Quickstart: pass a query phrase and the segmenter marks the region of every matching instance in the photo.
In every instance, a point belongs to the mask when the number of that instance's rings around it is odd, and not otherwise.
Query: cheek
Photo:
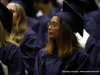
[[[59,30],[53,30],[52,34],[48,36],[51,37],[49,38],[56,39],[60,38],[60,34]]]
[[[54,31],[53,35],[55,38],[59,38],[60,36],[60,35],[59,31]]]
[[[15,13],[13,13],[13,22],[16,22],[17,20],[17,14]]]

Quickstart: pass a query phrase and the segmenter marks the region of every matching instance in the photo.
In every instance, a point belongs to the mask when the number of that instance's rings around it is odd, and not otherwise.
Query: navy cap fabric
[[[59,12],[56,14],[54,15],[57,16],[62,19],[72,28],[73,32],[78,32],[82,37],[83,35],[83,33],[84,21],[80,15],[73,9],[66,3],[68,2],[63,1],[63,11]]]
[[[87,0],[64,0],[67,1],[68,4],[75,10],[82,15],[84,14],[82,13],[90,8],[90,6],[89,1]]]
[[[97,10],[99,10],[99,8],[95,1],[93,0],[88,0],[90,5],[90,8],[87,10],[85,11],[89,12]]]
[[[13,15],[11,11],[4,5],[0,2],[0,21],[2,22],[3,26],[7,31],[11,33],[12,23]]]
[[[16,3],[20,5],[24,8],[25,11],[27,16],[30,17],[32,17],[33,8],[34,0],[12,0],[8,3]]]

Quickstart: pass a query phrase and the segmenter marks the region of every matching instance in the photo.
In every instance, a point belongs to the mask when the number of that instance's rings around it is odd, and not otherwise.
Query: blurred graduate
[[[33,63],[34,65],[35,57],[37,53],[41,48],[41,44],[42,44],[40,40],[38,39],[37,35],[31,28],[27,27],[27,17],[26,13],[24,9],[21,5],[21,4],[24,5],[22,0],[12,0],[12,2],[11,0],[9,4],[8,2],[7,8],[13,13],[13,19],[12,28],[10,36],[11,39],[16,42],[21,50],[22,55],[23,59],[24,65],[25,70],[29,72],[27,73],[30,75],[31,71],[32,69],[33,71],[33,65],[32,67]]]
[[[33,10],[32,11],[33,8],[34,0],[26,1],[28,0],[12,0],[8,3],[16,3],[23,7],[26,15],[27,17],[27,26],[33,30],[37,35],[38,33],[39,27],[39,23],[36,19],[32,18],[32,14]]]
[[[33,17],[34,18],[40,22],[39,27],[38,36],[39,38],[42,42],[42,47],[45,47],[47,42],[48,35],[48,31],[47,24],[50,20],[50,18],[45,15],[39,8],[39,4],[38,6],[39,2],[36,1],[38,0],[34,0],[33,11],[33,15],[32,13]]]
[[[53,1],[51,0],[35,0],[35,2],[38,2],[38,6],[41,11],[47,16],[50,18],[51,18],[60,10],[56,8],[55,8],[53,4]]]
[[[12,26],[12,21],[13,15],[11,11],[9,11],[0,1],[0,61],[8,67],[8,74],[11,75],[25,75],[25,70],[24,69],[22,56],[21,51],[18,47],[17,45],[19,45],[17,43],[10,39],[10,35]]]
[[[66,0],[69,5],[75,10],[79,13],[77,14],[80,14],[84,19],[84,28],[83,37],[81,37],[77,32],[76,35],[77,36],[79,43],[86,49],[87,55],[88,53],[91,60],[91,62],[92,66],[91,64],[92,68],[91,66],[92,70],[96,71],[97,69],[97,52],[98,50],[97,45],[95,40],[97,39],[97,25],[95,20],[93,20],[95,19],[90,16],[86,17],[84,17],[86,14],[87,9],[89,12],[90,6],[90,4],[88,0]],[[93,2],[92,3],[93,5]]]
[[[92,1],[93,2],[94,1],[94,6],[93,3],[92,3],[91,4],[91,0],[89,0],[91,5],[90,13],[88,10],[88,14],[87,12],[86,17],[90,16],[94,18],[96,22],[97,26],[97,36],[96,43],[98,47],[98,51],[97,54],[98,52],[97,57],[97,67],[100,72],[100,63],[99,65],[100,61],[100,9],[99,9],[94,0]]]
[[[85,24],[84,25],[84,29],[95,39],[97,39],[97,25],[95,20],[93,20],[95,19],[90,16],[87,17],[85,16],[87,12],[87,10],[90,11],[89,9],[91,8],[89,1],[89,0],[64,0],[67,1],[68,4],[81,15],[84,19]],[[92,4],[94,4],[93,1]],[[95,4],[94,8],[96,6]],[[92,1],[94,0],[91,0]]]

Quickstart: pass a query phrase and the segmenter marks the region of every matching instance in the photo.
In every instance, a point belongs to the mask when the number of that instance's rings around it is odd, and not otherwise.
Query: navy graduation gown
[[[97,11],[90,12],[86,14],[86,16],[90,16],[93,17],[96,22],[97,26],[97,36],[96,43],[98,47],[98,51],[97,54],[98,52],[97,57],[97,67],[100,72],[100,64],[99,66],[100,62],[100,54],[99,56],[100,52],[100,10],[95,10]]]
[[[29,30],[25,33],[24,38],[21,44],[20,43],[20,48],[21,50],[24,63],[25,70],[27,70],[29,74],[30,75],[31,75],[30,72],[31,74],[31,70],[33,70],[33,68],[32,64],[34,64],[35,58],[38,51],[40,50],[41,46],[41,41],[39,41],[39,38],[38,40],[37,35],[33,30],[29,29],[27,29]]]
[[[4,45],[1,49],[0,47],[0,59],[4,65],[5,64],[8,68],[8,74],[11,75],[25,75],[25,72],[22,59],[22,55],[20,50],[16,45],[8,44],[6,48]]]
[[[99,46],[100,42],[100,35],[99,37],[100,31],[100,10],[95,10],[97,11],[90,12],[86,14],[86,16],[90,16],[93,17],[96,22],[97,26],[97,32],[96,35],[97,33],[97,37],[96,41]]]
[[[39,22],[33,18],[29,17],[27,17],[27,26],[33,30],[36,34],[38,34],[39,26]]]
[[[37,18],[37,19],[40,23],[39,30],[38,37],[42,42],[42,47],[45,47],[46,43],[47,45],[48,32],[47,23],[50,22],[50,18],[46,17],[48,16],[43,15]]]
[[[94,20],[95,19],[90,16],[84,16],[84,28],[90,35],[96,39],[97,39],[97,28],[96,21]]]
[[[81,73],[75,73],[75,72],[73,73],[71,71],[80,71],[78,72],[83,71],[90,71],[91,62],[90,61],[89,57],[84,50],[78,47],[76,48],[78,49],[74,49],[73,52],[72,56],[68,58],[65,60],[60,60],[58,56],[56,48],[55,51],[54,50],[53,55],[46,54],[43,50],[45,49],[41,49],[37,55],[35,64],[34,75],[80,75],[80,74]],[[88,75],[90,73],[84,73],[86,74],[82,73],[81,74],[81,75]],[[70,71],[65,73],[65,72],[62,71]],[[70,72],[71,72],[72,73],[68,73]]]
[[[95,70],[94,71],[98,70],[96,64],[97,66],[97,52],[98,50],[97,45],[94,38],[91,36],[89,36],[89,38],[87,40],[85,47],[87,54],[89,54],[89,55],[91,62],[91,70]]]

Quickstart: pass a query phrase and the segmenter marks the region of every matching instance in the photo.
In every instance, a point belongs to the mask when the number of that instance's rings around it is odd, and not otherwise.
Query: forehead
[[[53,16],[51,20],[51,22],[55,22],[59,23],[59,17],[55,16]]]
[[[7,6],[8,9],[11,9],[16,10],[15,3],[9,3]]]

